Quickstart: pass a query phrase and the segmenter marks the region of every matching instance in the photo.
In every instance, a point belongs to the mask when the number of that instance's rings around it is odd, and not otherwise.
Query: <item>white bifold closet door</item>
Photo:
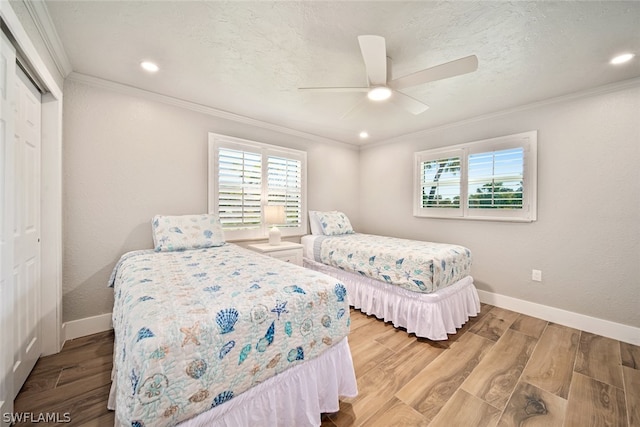
[[[0,60],[0,149],[2,170],[0,174],[0,197],[2,201],[2,213],[0,241],[1,264],[0,289],[0,414],[11,413],[13,401],[36,362],[41,353],[41,324],[40,224],[41,122],[41,96],[23,72],[16,65],[15,49],[2,33]],[[4,415],[0,420],[0,426],[6,422]]]
[[[41,316],[40,230],[41,143],[41,95],[18,66],[16,73],[16,107],[14,119],[15,145],[15,209],[13,233],[14,247],[14,299],[15,305],[14,346],[14,396],[19,391],[35,364],[41,353],[40,321]]]
[[[13,205],[14,197],[14,128],[15,68],[16,58],[14,48],[4,35],[0,33],[0,169],[0,200],[2,204],[0,208],[0,358],[0,414],[12,413],[13,407],[13,365],[14,359],[13,342],[14,311],[13,284],[13,217],[15,209]],[[4,418],[0,416],[0,426],[10,425]]]

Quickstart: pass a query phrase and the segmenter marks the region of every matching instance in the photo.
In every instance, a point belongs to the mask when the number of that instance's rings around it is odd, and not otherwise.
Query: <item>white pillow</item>
[[[225,240],[221,224],[217,215],[207,214],[195,215],[169,216],[156,215],[152,220],[152,225],[154,245],[156,251],[176,251],[190,249],[197,249],[225,245]]]
[[[308,213],[311,232],[312,235],[322,235],[323,233],[322,227],[319,220],[318,215],[322,212],[316,211],[309,211]]]
[[[336,211],[331,212],[319,212],[317,216],[320,222],[322,229],[324,235],[335,235],[350,234],[355,233],[348,218],[344,213]]]

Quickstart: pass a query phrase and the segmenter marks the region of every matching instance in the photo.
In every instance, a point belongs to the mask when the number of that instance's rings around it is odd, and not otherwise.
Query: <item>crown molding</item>
[[[104,89],[116,92],[170,105],[184,109],[231,121],[258,128],[306,139],[307,140],[358,151],[359,146],[282,126],[217,109],[212,107],[142,89],[96,77],[76,72],[71,72],[67,78],[68,81],[78,82],[90,86]]]
[[[363,144],[360,150],[406,141],[409,139],[418,139],[433,133],[451,129],[485,120],[493,119],[516,113],[552,105],[619,91],[640,87],[640,77],[628,79],[568,94],[514,107],[507,109],[481,115],[455,122],[429,128],[415,132],[401,135],[388,139],[368,144]]]
[[[65,79],[73,70],[63,45],[59,37],[47,8],[45,2],[41,0],[23,0],[28,12],[32,19],[44,43],[46,48],[54,62],[57,69]]]
[[[0,13],[3,23],[7,28],[10,36],[18,52],[28,61],[33,70],[44,85],[47,91],[51,93],[54,99],[61,100],[63,95],[62,87],[59,86],[57,81],[52,73],[56,71],[48,68],[24,28],[20,20],[17,16],[13,8],[8,1],[0,0]]]

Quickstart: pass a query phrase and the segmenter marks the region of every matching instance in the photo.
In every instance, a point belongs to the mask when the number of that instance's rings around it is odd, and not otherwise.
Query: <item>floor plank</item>
[[[508,328],[515,322],[519,315],[518,313],[497,307],[493,307],[489,312],[472,327],[471,327],[469,331],[493,341],[497,341]]]
[[[423,414],[428,420],[432,420],[474,369],[494,344],[492,341],[468,332],[457,342],[439,356],[403,387],[395,396],[401,400]]]
[[[628,425],[624,392],[620,389],[581,374],[575,372],[569,397],[565,422],[566,427],[600,426],[623,427]]]
[[[98,356],[89,359],[85,362],[74,366],[66,367],[61,370],[57,385],[60,386],[74,382],[97,374],[106,374],[110,375],[112,369],[113,359],[112,355],[106,355],[102,356]]]
[[[504,409],[536,345],[537,339],[523,334],[514,330],[507,330],[460,387],[464,390],[488,403],[500,410]]]
[[[621,358],[619,342],[612,339],[596,335],[586,332],[582,332],[580,339],[574,371],[588,376],[619,388],[623,388]]]
[[[529,336],[536,338],[540,338],[541,335],[546,327],[548,323],[547,321],[522,314],[520,314],[510,328],[517,331]]]
[[[525,382],[520,381],[510,399],[504,411],[498,424],[498,427],[511,427],[516,426],[539,427],[562,427],[564,423],[567,401],[555,395]]]
[[[360,340],[353,344],[351,342],[351,335],[349,341],[355,370],[357,375],[361,376],[366,374],[369,370],[374,368],[381,361],[395,354],[394,352],[383,345],[373,340],[368,340],[366,341]]]
[[[387,331],[381,334],[374,340],[383,345],[393,351],[397,353],[402,351],[407,346],[417,341],[417,339],[414,334],[407,334],[406,329],[396,328],[392,328]]]
[[[71,397],[82,396],[106,385],[110,386],[111,382],[110,372],[102,372],[86,377],[84,377],[73,382],[55,388],[53,393],[48,391],[35,393],[24,394],[20,393],[14,402],[14,407],[17,412],[29,412],[29,408],[34,406],[46,411],[52,411],[59,406],[61,398],[68,401]]]
[[[473,426],[476,427],[492,427],[496,425],[500,416],[501,411],[489,404],[459,388],[429,425],[429,427]]]
[[[380,321],[373,316],[367,315],[353,308],[350,309],[351,317],[350,329],[352,333],[360,327],[372,323],[370,322],[375,322]]]
[[[628,343],[621,342],[620,346],[622,365],[628,367],[635,369],[640,370],[640,346],[633,345]]]
[[[624,387],[626,398],[626,404],[629,427],[640,427],[640,370],[631,368],[626,366],[622,366],[623,371]]]
[[[396,398],[392,398],[379,408],[380,409],[369,418],[370,422],[365,423],[367,427],[409,426],[422,427],[426,427],[430,425],[425,418],[411,407],[400,401]]]
[[[384,360],[364,374],[358,376],[358,387],[359,395],[351,399],[346,399],[351,405],[349,413],[345,414],[339,413],[330,417],[335,425],[339,427],[350,425],[368,425],[369,418],[382,406],[389,401],[390,397],[410,380],[426,366],[430,364],[443,350],[429,345],[429,344],[407,339],[410,344],[394,357],[390,357]],[[353,418],[357,418],[357,422]]]
[[[542,335],[528,364],[522,374],[522,380],[566,399],[568,395],[578,344],[580,332],[574,329],[554,324],[549,324]]]
[[[115,421],[115,412],[109,411],[102,415],[95,418],[89,420],[79,425],[79,427],[100,427],[113,426]]]
[[[43,357],[37,361],[35,366],[31,373],[21,388],[21,393],[24,394],[44,392],[53,390],[57,384],[61,371],[61,367],[51,368],[44,366]]]

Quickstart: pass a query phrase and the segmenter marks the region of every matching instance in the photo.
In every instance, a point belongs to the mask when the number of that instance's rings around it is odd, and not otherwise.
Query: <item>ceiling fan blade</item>
[[[372,35],[360,35],[358,39],[361,51],[365,64],[369,84],[372,86],[386,85],[387,81],[387,63],[386,46],[384,37]]]
[[[302,87],[297,90],[311,91],[320,92],[368,92],[370,88],[366,87]]]
[[[421,114],[429,108],[427,105],[418,100],[398,91],[394,91],[390,99],[393,103],[403,108],[411,113],[415,115]]]
[[[429,82],[452,77],[472,72],[478,69],[478,58],[474,55],[465,57],[436,66],[422,70],[394,80],[388,83],[390,87],[397,90],[422,84]]]

